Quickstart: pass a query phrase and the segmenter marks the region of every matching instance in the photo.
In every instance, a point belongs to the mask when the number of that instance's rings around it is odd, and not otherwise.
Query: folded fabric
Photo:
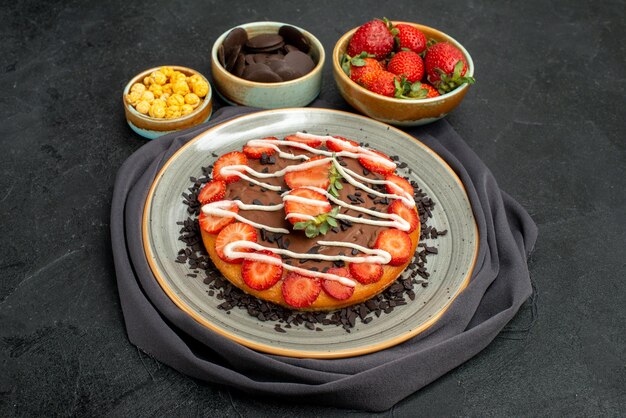
[[[218,110],[210,122],[186,131],[170,134],[149,142],[130,156],[120,169],[116,178],[111,211],[112,245],[120,298],[128,335],[133,344],[156,359],[192,377],[252,393],[270,395],[321,405],[376,411],[383,411],[469,359],[487,346],[513,317],[532,291],[526,260],[536,242],[537,228],[529,215],[515,200],[500,190],[492,173],[445,120],[407,131],[436,152],[452,167],[464,184],[475,215],[480,237],[479,253],[469,285],[454,301],[442,317],[429,329],[404,343],[375,353],[350,358],[327,360],[290,358],[260,353],[238,344],[202,326],[178,308],[164,293],[151,272],[143,249],[141,226],[143,208],[148,191],[160,168],[177,149],[203,131],[221,122],[257,110],[243,107],[229,107]]]

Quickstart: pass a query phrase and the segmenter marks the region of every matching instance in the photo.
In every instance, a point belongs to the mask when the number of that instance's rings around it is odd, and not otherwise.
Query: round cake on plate
[[[415,191],[408,180],[395,174],[396,163],[386,155],[347,138],[298,132],[283,138],[269,137],[249,140],[241,151],[234,151],[220,156],[213,165],[212,180],[204,185],[198,196],[202,209],[198,219],[205,247],[216,267],[235,286],[256,297],[296,310],[331,310],[362,302],[378,294],[395,281],[409,264],[415,252],[420,234],[420,223],[413,196]]]

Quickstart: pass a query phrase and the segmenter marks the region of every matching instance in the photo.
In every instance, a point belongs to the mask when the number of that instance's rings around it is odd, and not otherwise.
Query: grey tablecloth
[[[189,376],[253,393],[278,396],[295,401],[377,411],[385,410],[467,360],[486,347],[512,318],[532,291],[526,260],[536,240],[538,228],[527,213],[515,200],[500,190],[490,171],[445,120],[423,127],[406,130],[442,156],[463,180],[473,208],[480,234],[479,256],[470,283],[437,323],[425,332],[400,345],[375,353],[353,358],[330,360],[294,359],[256,352],[210,331],[179,310],[165,295],[154,278],[146,261],[141,240],[141,221],[143,206],[149,187],[162,164],[183,144],[210,126],[255,110],[241,107],[230,107],[219,110],[210,122],[185,132],[171,134],[149,142],[128,158],[117,174],[111,212],[112,244],[119,292],[129,340],[149,355]]]

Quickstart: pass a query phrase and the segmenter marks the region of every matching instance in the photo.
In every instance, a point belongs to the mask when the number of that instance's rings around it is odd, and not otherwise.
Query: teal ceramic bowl
[[[316,65],[312,71],[302,77],[290,81],[275,83],[265,83],[249,81],[231,74],[222,66],[217,57],[218,49],[233,28],[229,29],[220,36],[213,45],[211,57],[211,66],[214,85],[219,95],[227,102],[234,105],[243,105],[267,109],[291,107],[302,107],[308,105],[318,96],[321,89],[322,77],[322,70],[325,58],[325,51],[319,40],[310,33],[303,29],[289,24],[302,32],[311,45],[311,55]],[[249,37],[269,33],[276,34],[285,23],[275,22],[253,22],[238,26],[246,31]]]
[[[165,119],[153,118],[148,115],[139,112],[125,99],[131,88],[135,83],[141,83],[143,79],[154,71],[161,69],[163,65],[145,70],[132,78],[123,90],[122,97],[127,122],[129,126],[133,131],[147,139],[154,139],[166,134],[190,128],[199,124],[206,122],[210,117],[212,113],[212,90],[209,83],[209,91],[200,104],[193,112],[175,119]],[[205,77],[197,71],[190,68],[179,66],[169,65],[168,67],[181,72],[188,76],[195,75],[199,75],[208,83]]]

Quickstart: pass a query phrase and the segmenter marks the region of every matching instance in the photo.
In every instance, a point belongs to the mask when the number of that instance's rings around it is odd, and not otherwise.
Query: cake
[[[202,205],[198,220],[204,245],[216,268],[234,285],[252,296],[295,310],[326,311],[357,304],[373,297],[392,284],[406,268],[415,253],[420,234],[420,220],[415,206],[413,185],[404,178],[395,174],[396,163],[386,155],[346,138],[297,132],[282,139],[272,137],[249,140],[240,151],[233,151],[220,156],[213,165],[212,179],[205,184],[198,195],[198,200]]]

